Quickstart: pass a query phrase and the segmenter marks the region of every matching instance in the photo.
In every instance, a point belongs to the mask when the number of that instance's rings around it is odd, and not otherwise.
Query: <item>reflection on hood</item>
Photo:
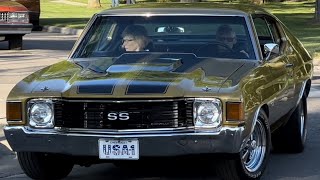
[[[203,92],[203,89],[207,87],[213,92],[218,92],[220,88],[225,88],[237,85],[242,77],[250,71],[255,65],[255,61],[242,60],[202,58],[198,58],[193,54],[172,54],[150,53],[128,53],[116,58],[111,58],[101,57],[97,58],[75,59],[74,63],[70,62],[59,63],[50,67],[38,77],[37,81],[42,81],[32,92],[39,92],[44,86],[51,87],[56,81],[56,86],[52,89],[70,94],[96,94],[113,95],[117,94],[118,96],[127,95],[138,95],[149,94],[150,97],[154,94],[165,94],[171,97],[182,96],[192,92]]]

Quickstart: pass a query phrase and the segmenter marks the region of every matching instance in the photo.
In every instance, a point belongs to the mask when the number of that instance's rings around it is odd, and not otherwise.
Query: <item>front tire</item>
[[[71,159],[67,156],[55,154],[46,153],[32,152],[17,152],[18,160],[21,167],[25,174],[29,177],[33,179],[60,179],[66,177],[71,171],[74,165]]]
[[[262,175],[266,167],[269,157],[271,147],[270,128],[268,122],[268,117],[262,109],[259,113],[253,132],[250,136],[249,140],[243,149],[238,153],[234,159],[222,161],[217,168],[217,173],[222,179],[227,180],[240,180],[255,179],[259,179]]]

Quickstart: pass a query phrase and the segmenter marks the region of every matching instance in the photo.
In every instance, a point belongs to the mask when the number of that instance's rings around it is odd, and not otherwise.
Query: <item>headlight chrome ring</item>
[[[194,102],[194,112],[193,110],[194,116],[194,123],[196,128],[216,128],[220,126],[222,119],[221,101],[219,99],[213,98],[196,98]]]
[[[29,124],[31,127],[40,128],[53,128],[54,126],[54,116],[53,103],[51,99],[33,99],[28,102],[28,112]]]

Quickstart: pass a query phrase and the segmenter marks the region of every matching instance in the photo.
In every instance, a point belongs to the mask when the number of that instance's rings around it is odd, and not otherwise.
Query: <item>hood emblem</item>
[[[206,92],[213,90],[212,89],[206,86],[207,87],[201,89]]]
[[[40,90],[44,92],[45,91],[49,90],[50,89],[46,86],[40,89]]]

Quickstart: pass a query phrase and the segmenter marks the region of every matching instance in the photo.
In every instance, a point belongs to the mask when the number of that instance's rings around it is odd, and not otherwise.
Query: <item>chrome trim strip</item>
[[[22,103],[22,101],[20,100],[7,100],[6,103],[12,103],[10,102],[15,103]]]
[[[50,98],[34,98],[29,100],[29,101],[34,100],[54,100],[58,101],[73,102],[101,102],[116,103],[120,103],[137,102],[163,102],[180,101],[184,101],[193,100],[196,98],[186,98],[168,99],[148,99],[142,100],[144,99],[140,99],[134,100],[136,99],[125,100],[127,99],[121,100],[111,100],[95,99],[89,100],[91,99],[68,99]]]
[[[305,87],[306,87],[307,80],[306,79],[303,83],[299,93],[299,96],[298,100],[296,104],[297,106],[299,104],[301,99],[302,99],[304,91],[305,91]]]
[[[21,120],[16,121],[8,120],[7,123],[9,124],[13,123],[11,124],[18,123],[23,123],[23,121]]]
[[[144,14],[138,13],[123,14],[117,13],[119,14],[114,14],[114,12],[109,11],[104,14],[102,13],[101,13],[97,15],[104,16],[109,16],[107,17],[114,16],[120,16],[118,17],[127,16],[134,16],[143,17],[160,16],[213,16],[230,17],[245,17],[247,16],[243,13],[242,13],[239,11],[237,11],[241,13],[235,14],[230,14],[232,15],[226,14],[211,13],[215,11],[213,10],[215,9],[211,9],[212,11],[209,13],[167,13],[169,14],[163,13],[154,12],[150,13],[142,13]]]
[[[121,130],[109,129],[91,129],[73,128],[55,127],[54,129],[58,132],[66,132],[85,133],[91,133],[106,134],[104,133],[113,134],[117,134],[122,133],[120,134],[133,133],[156,133],[154,132],[160,133],[164,133],[176,131],[183,132],[187,131],[194,130],[194,127],[190,127],[172,128],[168,128],[150,129],[125,129]],[[33,129],[36,130],[38,129]]]
[[[255,127],[255,125],[257,121],[259,114],[259,113],[261,109],[262,105],[260,105],[257,109],[254,116],[252,124],[252,127]],[[254,130],[254,128],[252,128],[251,131],[250,135],[251,134],[252,134]]]
[[[182,136],[188,136],[215,135],[219,135],[223,132],[241,132],[244,130],[244,126],[240,127],[222,127],[220,131],[218,132],[203,132],[195,131],[177,132],[173,132],[167,133],[169,132],[163,133],[156,132],[145,134],[140,133],[134,134],[116,134],[118,135],[112,134],[106,134],[108,133],[102,134],[84,134],[73,132],[69,133],[60,132],[56,131],[53,129],[49,130],[39,129],[28,129],[24,127],[20,126],[7,126],[4,128],[6,131],[13,130],[20,130],[24,131],[25,134],[32,135],[65,135],[69,136],[86,137],[90,137],[109,138],[107,137],[114,138],[122,138],[143,137],[161,137]]]

